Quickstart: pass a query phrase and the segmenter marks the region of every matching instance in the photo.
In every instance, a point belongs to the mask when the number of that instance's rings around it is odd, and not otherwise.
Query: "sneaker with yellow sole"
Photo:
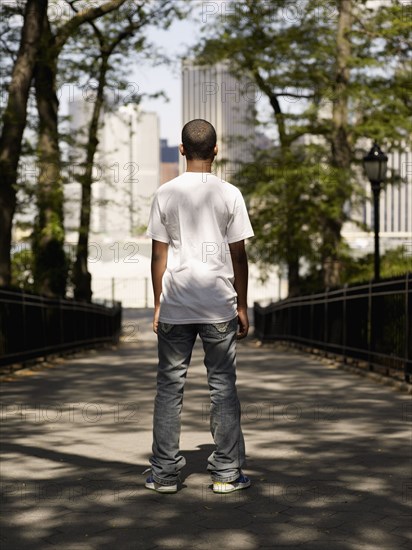
[[[240,490],[245,489],[251,486],[251,482],[249,478],[241,473],[239,477],[235,481],[227,482],[213,481],[213,492],[218,493],[229,493]]]

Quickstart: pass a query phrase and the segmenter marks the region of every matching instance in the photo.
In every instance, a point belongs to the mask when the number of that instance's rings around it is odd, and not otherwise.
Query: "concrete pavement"
[[[124,311],[124,338],[120,347],[89,351],[6,377],[2,386],[1,409],[2,419],[1,504],[3,524],[0,541],[2,550],[49,549],[79,550],[224,549],[299,548],[310,550],[392,550],[410,547],[412,541],[411,516],[412,490],[412,409],[411,396],[368,379],[335,368],[313,356],[273,346],[257,346],[252,337],[238,346],[238,383],[247,453],[245,472],[254,482],[250,489],[228,495],[213,495],[206,470],[207,456],[214,450],[208,420],[208,390],[199,341],[196,345],[185,389],[181,449],[187,461],[181,490],[176,495],[161,495],[145,490],[143,473],[149,462],[156,367],[155,339],[150,329],[150,311]]]

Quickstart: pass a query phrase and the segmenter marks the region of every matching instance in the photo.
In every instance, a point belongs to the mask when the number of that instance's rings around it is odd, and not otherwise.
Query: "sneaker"
[[[240,490],[250,487],[251,483],[250,479],[246,476],[241,473],[239,477],[235,481],[229,482],[221,482],[213,481],[213,492],[218,493],[229,493]]]
[[[147,488],[153,490],[159,493],[176,493],[177,491],[177,484],[171,485],[165,485],[155,482],[152,475],[151,475],[146,479],[145,486]]]

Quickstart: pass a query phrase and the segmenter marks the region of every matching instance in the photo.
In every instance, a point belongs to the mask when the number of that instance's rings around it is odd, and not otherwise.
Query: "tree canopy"
[[[239,77],[246,75],[254,80],[270,105],[271,119],[262,120],[264,125],[275,127],[275,137],[270,151],[256,151],[254,163],[242,168],[238,178],[249,200],[257,237],[251,245],[263,265],[270,265],[274,258],[288,267],[291,294],[299,292],[299,264],[309,265],[318,273],[324,286],[333,286],[342,281],[344,249],[340,232],[350,213],[349,204],[360,199],[362,192],[359,183],[359,161],[372,140],[377,140],[388,150],[401,148],[410,143],[410,100],[408,71],[411,55],[411,30],[403,3],[398,1],[389,3],[355,2],[351,0],[294,2],[255,0],[245,0],[220,18],[218,26],[206,21],[206,28],[196,50],[198,62],[208,64],[229,58],[232,72]]]
[[[256,235],[251,244],[252,257],[264,269],[274,264],[287,266],[290,294],[297,294],[303,290],[303,275],[323,286],[336,286],[347,277],[348,250],[342,238],[342,226],[350,219],[353,205],[366,199],[360,180],[362,156],[376,139],[386,151],[410,148],[411,97],[410,70],[412,43],[409,6],[399,0],[373,2],[369,0],[243,0],[223,5],[216,2],[203,6],[203,25],[196,48],[189,53],[202,65],[228,60],[234,76],[251,78],[263,96],[258,105],[261,128],[273,136],[269,146],[255,149],[253,162],[241,162],[234,182],[240,185],[248,202]],[[4,3],[0,25],[0,68],[3,74],[0,108],[2,124],[0,146],[0,286],[8,286],[12,283],[11,256],[11,234],[16,212],[25,203],[34,205],[36,216],[31,235],[33,288],[44,294],[65,296],[70,266],[64,249],[65,235],[63,212],[67,157],[65,143],[73,138],[62,131],[59,90],[67,83],[80,82],[89,88],[94,99],[91,119],[82,138],[80,155],[82,199],[79,205],[80,227],[73,278],[78,299],[91,300],[91,291],[87,263],[93,161],[99,147],[99,121],[103,110],[117,105],[109,82],[117,81],[117,100],[127,89],[128,61],[138,64],[141,55],[153,56],[156,46],[147,42],[148,26],[168,27],[175,18],[183,17],[195,5],[189,0],[110,0],[90,3],[79,0],[65,0],[59,17],[47,0]],[[36,170],[28,178],[21,175],[26,153],[35,161]]]

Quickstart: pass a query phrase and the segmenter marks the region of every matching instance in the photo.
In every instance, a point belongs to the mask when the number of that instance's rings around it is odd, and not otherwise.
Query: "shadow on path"
[[[150,451],[156,368],[155,340],[150,334],[150,316],[141,314],[138,318],[130,314],[126,322],[136,323],[138,337],[124,341],[119,348],[88,352],[46,368],[20,373],[2,385],[2,430],[1,499],[3,522],[1,550],[62,548],[66,550],[159,549],[213,549],[301,548],[314,550],[407,549],[411,542],[412,459],[411,446],[411,398],[383,385],[326,366],[312,356],[266,347],[254,347],[251,341],[238,346],[238,384],[247,450],[246,472],[254,483],[250,489],[229,495],[213,495],[206,466],[214,445],[209,432],[209,400],[200,344],[196,344],[186,386],[182,425],[181,449],[187,461],[182,477],[182,488],[176,495],[159,495],[143,487]]]

